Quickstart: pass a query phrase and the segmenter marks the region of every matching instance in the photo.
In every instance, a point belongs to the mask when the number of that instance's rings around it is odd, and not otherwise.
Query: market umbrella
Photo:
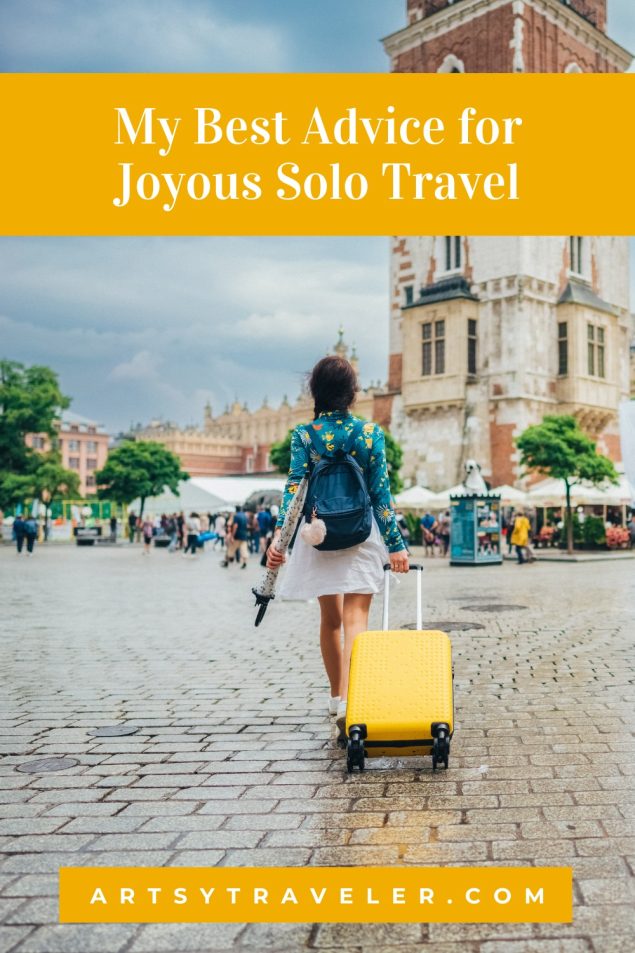
[[[424,487],[418,486],[413,486],[408,489],[401,492],[395,498],[396,505],[403,509],[422,509],[426,508],[435,500],[436,496],[433,492]]]
[[[495,488],[491,491],[493,494],[500,495],[501,503],[524,504],[527,502],[527,493],[507,484],[503,484]]]

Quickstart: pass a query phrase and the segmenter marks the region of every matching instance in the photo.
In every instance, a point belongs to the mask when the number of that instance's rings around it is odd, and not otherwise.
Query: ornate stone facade
[[[516,483],[521,476],[513,438],[548,413],[571,413],[614,459],[619,457],[617,406],[629,392],[629,346],[632,334],[629,304],[628,239],[619,237],[442,237],[395,237],[392,248],[389,391],[393,398],[392,432],[405,448],[404,477],[438,490],[460,480],[465,459],[475,457],[492,483]],[[383,41],[395,72],[623,71],[629,67],[631,56],[604,34],[607,0],[407,0],[409,26]]]
[[[155,422],[135,432],[138,439],[158,440],[179,456],[183,468],[192,476],[210,476],[273,472],[269,454],[272,444],[281,441],[290,429],[313,418],[313,406],[309,393],[304,390],[292,404],[285,397],[279,407],[270,406],[266,398],[259,409],[252,411],[246,405],[236,401],[221,414],[214,417],[211,406],[207,404],[204,411],[204,423],[202,428],[180,428],[174,424]],[[376,385],[360,391],[354,411],[364,418],[372,419],[385,426],[389,422],[390,400],[383,387]],[[349,348],[345,341],[342,327],[332,352],[349,358]],[[353,348],[349,359],[357,370],[357,357]]]

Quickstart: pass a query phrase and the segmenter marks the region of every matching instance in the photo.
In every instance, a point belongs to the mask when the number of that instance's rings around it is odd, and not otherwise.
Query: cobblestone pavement
[[[633,612],[635,562],[452,568],[428,560],[426,623],[475,623],[483,627],[453,632],[457,726],[449,771],[432,774],[429,760],[371,761],[364,775],[348,779],[325,712],[326,691],[316,640],[316,605],[274,603],[258,631],[248,590],[261,573],[255,562],[246,572],[221,570],[215,553],[191,561],[159,550],[144,558],[137,547],[90,549],[52,544],[29,561],[0,546],[3,672],[10,674],[1,714],[0,839],[0,950],[24,953],[148,953],[152,951],[289,950],[455,953],[626,953],[635,949],[635,746]],[[574,866],[576,911],[573,925],[222,925],[57,925],[57,869],[62,865],[139,865],[533,864]],[[59,772],[27,774],[15,769],[24,762],[61,755],[78,759],[78,765]],[[393,599],[396,626],[414,621],[412,576]],[[96,739],[87,730],[115,723],[138,726],[136,735]]]

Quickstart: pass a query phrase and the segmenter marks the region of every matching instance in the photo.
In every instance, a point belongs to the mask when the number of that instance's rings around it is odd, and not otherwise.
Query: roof
[[[64,410],[61,416],[62,428],[73,426],[77,426],[84,429],[91,427],[95,428],[96,432],[103,434],[106,433],[105,428],[94,420],[85,417],[69,410]]]
[[[477,296],[472,292],[470,284],[464,276],[456,275],[441,280],[422,288],[418,299],[405,306],[403,310],[420,306],[453,299],[461,299],[478,300]]]
[[[577,304],[598,310],[606,312],[612,315],[616,315],[616,309],[597,295],[587,283],[572,279],[568,283],[565,289],[556,304]]]

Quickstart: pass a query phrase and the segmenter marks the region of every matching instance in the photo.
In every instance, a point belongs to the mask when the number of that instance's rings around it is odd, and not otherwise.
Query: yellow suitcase
[[[453,697],[453,675],[450,639],[446,633],[434,630],[422,631],[422,606],[421,585],[423,566],[416,564],[409,567],[417,573],[417,631],[389,630],[389,565],[385,566],[383,630],[364,632],[357,636],[353,644],[348,691],[346,727],[347,765],[349,773],[356,767],[363,770],[366,757],[390,756],[394,757],[431,755],[433,770],[439,763],[448,768],[450,744],[454,728]]]

